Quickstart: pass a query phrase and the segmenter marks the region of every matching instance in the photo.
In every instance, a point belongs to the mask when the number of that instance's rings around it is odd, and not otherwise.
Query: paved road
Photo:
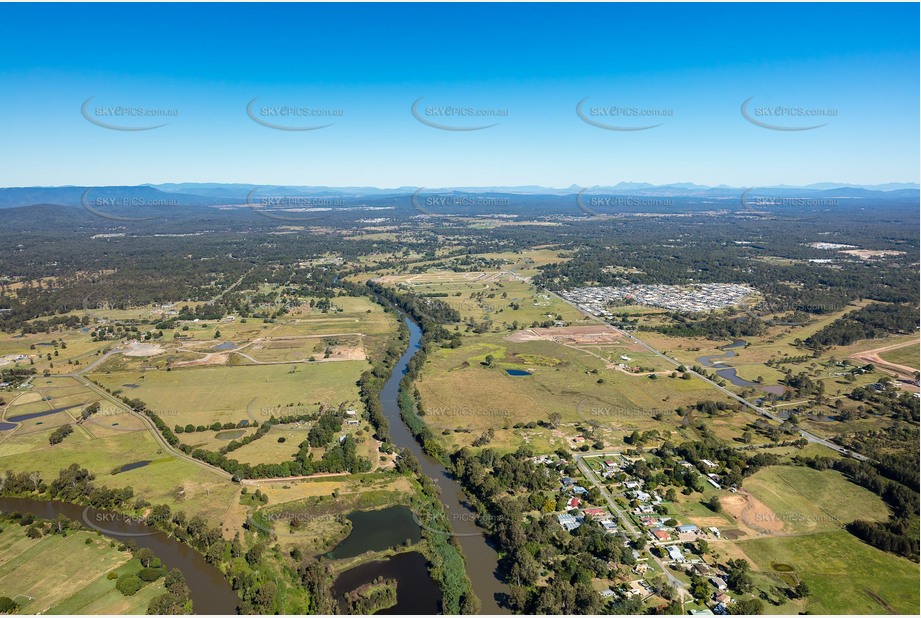
[[[577,466],[590,483],[599,491],[611,510],[618,516],[619,525],[634,539],[644,535],[634,525],[627,512],[620,506],[594,473],[590,466],[583,460],[587,457],[596,457],[600,455],[609,455],[617,453],[582,453],[573,455]],[[685,583],[673,575],[661,560],[650,552],[650,557],[660,568],[665,575],[669,584],[676,589],[682,598],[689,594]]]
[[[185,460],[226,479],[231,479],[233,475],[221,469],[194,458],[170,445],[165,439],[150,418],[144,414],[136,412],[122,401],[109,393],[82,375],[105,360],[110,356],[122,352],[118,348],[106,353],[95,362],[75,372],[65,375],[75,379],[102,398],[127,413],[139,418],[153,435],[163,450],[178,458]]]
[[[635,538],[642,535],[633,524],[627,513],[620,506],[609,492],[600,481],[590,467],[584,460],[585,455],[579,454],[574,456],[578,467],[583,474],[599,491],[606,501],[613,512],[617,515],[621,525],[629,535]]]
[[[88,365],[81,368],[68,374],[63,374],[72,377],[78,377],[85,373],[94,369],[116,354],[120,354],[124,351],[120,349],[112,349],[102,355]]]
[[[850,358],[866,363],[872,364],[879,369],[891,374],[897,379],[896,385],[901,388],[910,392],[917,392],[918,389],[915,384],[915,375],[918,370],[912,367],[884,360],[880,357],[880,353],[910,346],[917,348],[920,341],[908,341],[861,352],[851,355]],[[910,384],[907,383],[903,380],[908,380]]]
[[[676,367],[684,364],[666,355],[627,331],[617,329],[601,319],[585,311],[572,302],[554,293],[550,292],[559,299],[573,307],[590,319],[605,326],[615,332],[622,333],[632,341]],[[758,406],[705,376],[688,369],[691,374],[706,382],[732,399],[755,411],[760,415],[780,423],[785,421],[763,408]],[[862,461],[869,461],[868,457],[849,450],[821,437],[802,429],[798,429],[798,434],[810,442],[819,444],[846,456]]]

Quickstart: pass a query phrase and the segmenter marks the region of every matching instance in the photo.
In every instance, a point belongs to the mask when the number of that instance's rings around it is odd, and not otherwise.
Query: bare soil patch
[[[598,345],[626,343],[625,338],[621,332],[603,325],[588,325],[580,326],[543,328],[539,327],[526,329],[512,334],[504,339],[513,342],[522,342],[538,340],[549,340],[568,345]]]
[[[913,379],[914,375],[917,370],[908,366],[890,362],[881,358],[880,354],[886,352],[908,346],[918,346],[920,342],[912,341],[913,342],[901,343],[887,346],[855,354],[849,357],[860,361],[873,364],[878,367],[888,370],[904,377]]]
[[[720,502],[726,512],[739,522],[740,530],[754,536],[759,536],[778,534],[783,530],[783,521],[769,507],[749,493],[742,490],[736,493],[721,497]]]
[[[882,257],[898,255],[903,255],[905,252],[892,250],[872,250],[854,249],[852,250],[843,250],[838,252],[857,257],[861,259],[866,260],[876,257]]]
[[[132,357],[146,357],[159,355],[166,351],[166,349],[160,346],[153,344],[137,342],[133,342],[129,345],[129,349],[123,353],[125,356]]]
[[[209,353],[201,358],[192,360],[175,362],[172,366],[175,368],[183,367],[202,366],[209,366],[222,365],[226,364],[229,358],[229,354],[225,353]]]

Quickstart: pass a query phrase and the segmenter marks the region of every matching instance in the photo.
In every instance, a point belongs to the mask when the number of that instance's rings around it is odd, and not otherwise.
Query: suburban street
[[[593,457],[619,454],[617,453],[596,453],[574,454],[577,466],[586,478],[601,494],[612,511],[617,515],[619,525],[624,529],[626,533],[634,539],[644,535],[634,525],[629,515],[618,503],[597,477],[588,464],[584,461],[585,457]],[[650,552],[650,556],[664,573],[669,584],[678,590],[679,594],[682,598],[689,593],[684,582],[674,576],[661,560]]]

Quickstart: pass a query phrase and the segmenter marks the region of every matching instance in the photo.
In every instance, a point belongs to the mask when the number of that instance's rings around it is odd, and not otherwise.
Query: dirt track
[[[915,341],[905,343],[901,343],[866,351],[851,355],[850,358],[873,364],[875,366],[896,374],[900,377],[908,378],[913,380],[915,374],[918,370],[911,367],[890,362],[883,360],[878,354],[908,346],[918,346],[921,342]]]

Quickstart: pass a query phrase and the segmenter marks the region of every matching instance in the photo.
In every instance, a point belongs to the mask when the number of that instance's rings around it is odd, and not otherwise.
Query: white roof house
[[[677,562],[684,562],[684,557],[681,551],[678,547],[674,545],[669,545],[666,549],[671,559]]]

